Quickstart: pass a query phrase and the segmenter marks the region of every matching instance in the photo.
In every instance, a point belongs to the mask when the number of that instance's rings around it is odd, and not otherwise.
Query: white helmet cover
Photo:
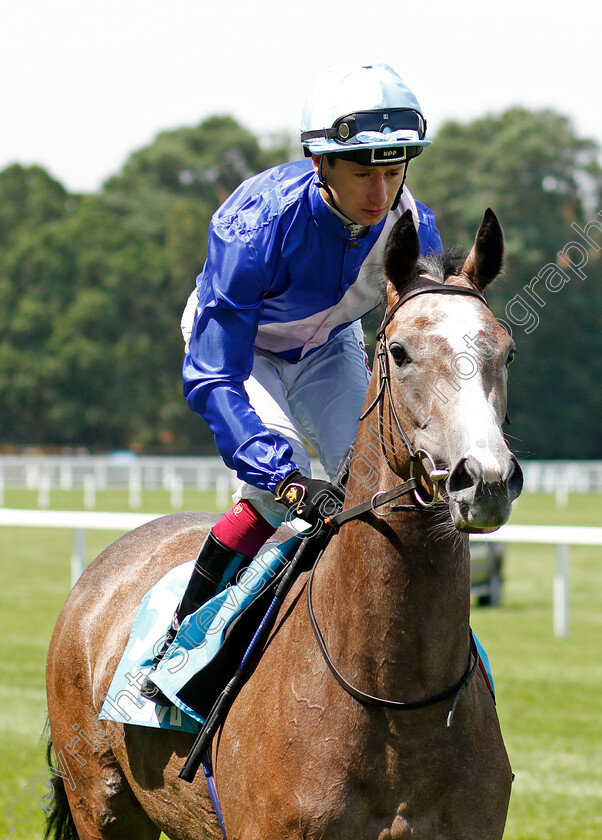
[[[426,122],[416,97],[396,72],[386,64],[362,65],[345,65],[334,67],[320,74],[308,96],[301,116],[301,140],[306,154],[346,153],[361,150],[375,150],[371,157],[373,163],[392,163],[415,156],[433,142],[425,138]]]

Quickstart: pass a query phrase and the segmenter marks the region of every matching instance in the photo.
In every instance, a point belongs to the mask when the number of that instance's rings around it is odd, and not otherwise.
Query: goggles
[[[322,138],[335,141],[343,145],[348,143],[359,134],[366,132],[373,132],[383,135],[392,134],[396,132],[411,131],[416,132],[420,141],[425,137],[427,125],[424,116],[414,109],[406,108],[394,108],[375,111],[360,111],[337,118],[331,128],[301,132],[301,141]],[[396,142],[401,142],[396,138]]]

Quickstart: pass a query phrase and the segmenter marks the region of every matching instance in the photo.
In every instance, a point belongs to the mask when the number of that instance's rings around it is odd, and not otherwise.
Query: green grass
[[[505,837],[509,840],[593,840],[602,837],[602,765],[599,752],[602,740],[602,714],[598,700],[602,687],[602,653],[599,642],[601,629],[602,551],[599,547],[571,547],[570,552],[570,637],[561,641],[553,637],[552,582],[556,564],[555,546],[513,546],[508,547],[502,608],[473,610],[473,627],[489,653],[496,682],[498,711],[508,752],[516,775]],[[541,524],[602,526],[602,497],[571,495],[568,507],[557,507],[552,496],[526,495],[519,500],[512,517],[512,524]]]
[[[41,736],[46,717],[45,664],[47,649],[55,622],[70,589],[70,559],[73,548],[73,533],[69,530],[57,529],[1,527],[0,532],[0,635],[4,654],[0,657],[0,838],[7,838],[11,825],[10,812],[25,821],[15,826],[15,840],[40,840],[43,828],[43,812],[23,790],[45,768],[45,743]],[[97,493],[97,510],[129,511],[127,490]],[[90,561],[121,533],[87,531],[86,536],[86,562]],[[82,491],[54,491],[51,498],[53,510],[83,510]],[[166,491],[143,492],[141,512],[171,512],[169,495]],[[37,508],[37,494],[32,491],[5,490],[5,507]],[[215,493],[185,493],[184,501],[188,510],[215,510]]]
[[[602,694],[602,655],[600,651],[602,568],[600,548],[571,548],[571,634],[567,640],[554,639],[552,616],[552,580],[555,568],[554,546],[515,546],[508,547],[502,608],[473,609],[473,627],[490,654],[496,682],[499,716],[513,769],[516,774],[505,840],[598,840],[602,835],[602,764],[600,757],[602,722],[599,699]],[[46,651],[56,617],[69,591],[72,532],[56,529],[0,528],[0,628],[4,655],[0,657],[0,840],[10,835],[11,815],[24,821],[14,826],[16,840],[33,840],[42,836],[42,811],[23,789],[45,766],[41,733],[46,714],[44,676]],[[514,524],[602,525],[602,497],[572,495],[566,508],[557,508],[552,496],[526,495],[518,502],[512,520]],[[97,510],[129,510],[127,491],[98,492]],[[82,491],[55,491],[51,499],[53,509],[83,509]],[[143,493],[143,512],[170,512],[169,494],[159,491]],[[119,534],[88,531],[86,549],[88,562]],[[5,506],[35,508],[38,500],[34,492],[6,490]],[[189,492],[184,496],[185,509],[215,510],[215,495]]]
[[[127,489],[97,490],[95,510],[104,511],[167,513],[172,512],[170,492],[160,490],[143,490],[141,496],[142,507],[133,509],[129,505],[129,493]],[[84,498],[83,491],[78,489],[68,490],[53,489],[50,496],[51,508],[55,510],[84,510]],[[183,496],[184,505],[177,510],[201,510],[216,511],[216,493],[208,491],[197,491],[187,490]],[[7,489],[4,494],[4,507],[11,508],[38,509],[38,494],[34,490],[16,489]]]

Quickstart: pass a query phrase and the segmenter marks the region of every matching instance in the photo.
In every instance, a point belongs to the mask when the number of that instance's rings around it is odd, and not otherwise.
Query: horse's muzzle
[[[495,531],[508,520],[513,502],[521,493],[523,485],[523,474],[516,458],[509,453],[503,463],[495,473],[489,468],[486,472],[480,461],[472,455],[461,458],[451,471],[447,484],[447,488],[450,502],[450,512],[456,528],[461,531],[481,533]]]

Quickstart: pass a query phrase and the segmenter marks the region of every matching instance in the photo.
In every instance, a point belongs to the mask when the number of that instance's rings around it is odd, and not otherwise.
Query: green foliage
[[[212,213],[243,178],[288,158],[283,139],[267,147],[230,117],[214,116],[199,125],[162,133],[147,147],[135,152],[97,196],[71,196],[40,167],[11,166],[0,175],[0,443],[77,444],[92,448],[133,447],[159,451],[215,450],[209,430],[187,409],[180,392],[181,345],[179,317],[206,256],[206,232]],[[596,243],[602,244],[602,231],[592,227],[582,280],[557,254],[571,241],[585,242],[570,225],[601,224],[602,173],[595,142],[577,137],[568,119],[554,112],[515,108],[466,123],[446,122],[433,145],[409,167],[409,186],[415,196],[434,209],[444,242],[469,248],[487,205],[498,213],[506,238],[506,272],[488,292],[494,312],[508,321],[508,307],[522,300],[532,320],[512,327],[520,353],[511,374],[510,409],[518,454],[541,458],[602,458],[602,442],[596,422],[602,411],[602,263]],[[548,265],[564,269],[566,282],[555,290],[540,277],[533,293],[533,281]]]
[[[4,248],[11,243],[19,232],[24,229],[34,230],[46,222],[63,217],[68,210],[69,204],[68,195],[62,186],[48,175],[42,168],[35,166],[26,169],[16,163],[0,173],[0,248]]]
[[[128,228],[93,195],[80,199],[76,213],[21,236],[4,257],[2,295],[3,328],[0,343],[0,396],[3,406],[0,430],[3,440],[67,443],[75,441],[90,445],[125,445],[145,428],[152,429],[160,412],[167,376],[177,381],[179,344],[171,326],[178,309],[169,298],[169,284],[162,250],[141,233]],[[154,368],[151,362],[156,344],[161,344],[161,366]]]
[[[602,186],[602,173],[597,163],[598,150],[594,142],[577,138],[568,119],[552,111],[531,111],[514,107],[498,116],[488,116],[466,124],[451,121],[442,126],[432,146],[410,167],[408,179],[411,189],[435,211],[444,244],[458,243],[466,248],[470,247],[486,206],[492,207],[502,222],[507,242],[508,267],[513,270],[515,258],[530,271],[536,270],[566,242],[567,224],[582,214],[586,183],[591,193],[589,200],[598,200]]]
[[[262,149],[256,138],[228,117],[213,117],[197,127],[162,133],[152,145],[133,154],[121,173],[110,179],[99,196],[71,197],[41,169],[14,166],[0,173],[0,437],[1,443],[78,444],[93,448],[183,449],[200,444],[212,445],[211,434],[188,409],[181,395],[180,370],[183,353],[179,324],[182,309],[205,260],[207,227],[212,213],[242,178],[285,159],[284,146]]]
[[[179,203],[181,212],[183,207],[204,207],[212,214],[242,180],[285,159],[286,153],[284,147],[262,151],[257,139],[229,116],[215,116],[206,120],[197,127],[180,129],[161,133],[151,145],[134,153],[126,163],[121,173],[108,180],[103,190],[103,199],[113,208],[128,218],[139,230],[143,230],[162,241],[166,234],[166,222],[174,205]],[[189,200],[182,205],[182,199]]]

